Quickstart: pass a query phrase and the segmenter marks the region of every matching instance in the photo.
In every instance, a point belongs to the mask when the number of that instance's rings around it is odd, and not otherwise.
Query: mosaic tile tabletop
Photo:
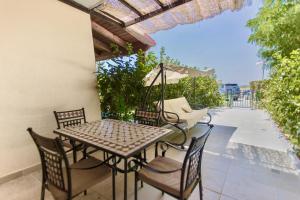
[[[173,132],[172,130],[164,128],[126,122],[118,120],[108,119],[103,119],[105,120],[96,121],[76,126],[67,127],[62,129],[57,129],[53,132],[69,137],[77,139],[93,145],[105,150],[112,152],[125,157],[129,157],[130,156],[137,151],[142,149],[162,137]]]

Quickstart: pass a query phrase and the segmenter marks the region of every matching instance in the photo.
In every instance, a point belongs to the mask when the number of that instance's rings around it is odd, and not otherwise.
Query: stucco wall
[[[85,107],[88,121],[99,119],[99,106],[96,89],[95,63],[90,18],[87,14],[55,0],[34,0],[18,1],[0,0],[0,177],[36,165],[39,161],[37,150],[25,129],[30,126],[39,133],[49,136],[54,137],[52,131],[56,126],[53,110],[65,110]]]

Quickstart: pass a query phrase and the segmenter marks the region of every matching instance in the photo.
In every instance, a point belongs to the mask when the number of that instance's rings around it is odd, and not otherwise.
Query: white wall
[[[90,19],[89,15],[64,4],[56,0],[30,0],[22,1],[0,0],[0,177],[22,170],[39,163],[37,150],[32,140],[25,130],[30,126],[39,133],[54,137],[52,131],[56,126],[53,110],[65,110],[85,107],[88,121],[99,119],[100,111],[96,89],[95,63]]]

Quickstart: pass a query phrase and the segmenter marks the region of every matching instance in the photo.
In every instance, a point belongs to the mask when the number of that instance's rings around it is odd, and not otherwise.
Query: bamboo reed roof
[[[133,44],[134,49],[141,49],[145,50],[155,45],[155,41],[148,35],[158,31],[172,28],[180,24],[185,24],[194,23],[209,18],[213,17],[227,10],[233,11],[238,10],[248,3],[249,4],[251,0],[59,0],[90,14],[91,16],[94,37],[95,51],[98,56],[97,60],[110,57],[112,53],[107,50],[112,42],[122,47],[128,42]]]

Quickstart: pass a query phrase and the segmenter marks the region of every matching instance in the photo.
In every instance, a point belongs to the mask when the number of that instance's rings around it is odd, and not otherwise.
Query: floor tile
[[[214,113],[213,123],[216,124],[214,129],[208,140],[204,152],[202,166],[202,172],[204,191],[204,200],[300,200],[300,169],[293,163],[300,163],[289,156],[288,147],[280,137],[277,128],[263,111],[244,109],[220,109]],[[41,178],[42,174],[39,170],[0,185],[0,199],[11,200],[40,200]],[[75,200],[110,200],[112,196],[112,181],[110,178],[96,185],[88,190],[88,196],[81,195],[75,198]],[[139,200],[173,200],[174,198],[168,195],[162,195],[160,191],[144,183],[144,187],[139,189]],[[116,179],[117,200],[123,200],[123,175],[119,173]],[[186,153],[171,149],[167,151],[167,156],[178,161],[182,162]],[[134,181],[132,172],[128,177],[128,200],[134,200],[133,189]],[[195,136],[200,136],[203,132],[205,127],[196,127],[189,132],[188,137],[188,141]],[[199,189],[196,187],[189,200],[199,200]],[[150,160],[154,158],[154,146],[148,148],[147,155]],[[47,190],[45,200],[54,200],[51,195]],[[268,138],[267,143],[259,139]],[[256,134],[253,138],[252,139],[252,134]],[[180,137],[176,140],[180,141]]]
[[[208,188],[208,189],[216,192],[221,193],[225,182],[226,177],[226,173],[221,171],[208,168],[204,168],[203,170],[202,168],[202,173],[203,183],[204,187]]]
[[[250,177],[246,177],[242,178],[238,181],[230,181],[226,180],[222,194],[224,194],[230,196],[239,200],[259,200],[273,200],[277,198],[276,192],[276,188],[253,181]]]
[[[202,168],[209,168],[224,172],[224,173],[228,173],[227,172],[231,164],[232,160],[232,159],[224,157],[223,155],[217,155],[210,153],[206,151],[203,156]]]
[[[237,200],[237,199],[224,195],[221,195],[220,200]]]
[[[300,198],[300,192],[298,187],[298,192],[290,192],[286,190],[280,189],[277,190],[277,200],[299,200]]]

